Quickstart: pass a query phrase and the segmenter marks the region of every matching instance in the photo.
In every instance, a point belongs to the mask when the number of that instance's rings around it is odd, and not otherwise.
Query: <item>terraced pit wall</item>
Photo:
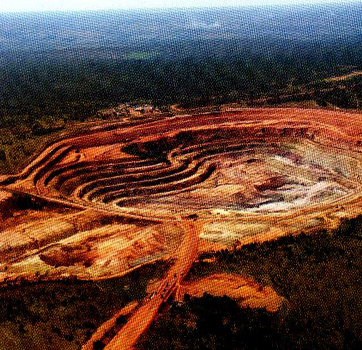
[[[73,267],[62,272],[94,276],[104,276],[138,266],[138,262],[151,261],[173,256],[182,237],[174,223],[195,217],[204,223],[200,236],[200,250],[268,240],[291,233],[336,227],[342,218],[355,216],[361,212],[361,154],[362,128],[361,115],[354,113],[321,110],[271,108],[273,109],[245,109],[234,111],[149,119],[145,121],[126,122],[108,127],[95,128],[78,136],[61,140],[50,146],[20,174],[2,180],[2,188],[7,191],[22,193],[78,211],[88,211],[87,215],[71,216],[64,221],[91,220],[99,223],[98,227],[63,235],[58,248],[42,246],[46,250],[51,249],[50,258],[62,256],[78,241],[89,245],[85,267]],[[118,231],[102,224],[102,217],[119,216]],[[37,257],[26,261],[27,265],[41,266],[42,271],[47,269],[35,251]],[[107,229],[117,244],[110,246]],[[46,236],[59,237],[57,232],[47,232]],[[127,261],[115,257],[127,256]],[[34,234],[29,233],[31,239],[37,239]],[[88,237],[101,237],[97,241]],[[20,226],[14,231],[22,232]]]

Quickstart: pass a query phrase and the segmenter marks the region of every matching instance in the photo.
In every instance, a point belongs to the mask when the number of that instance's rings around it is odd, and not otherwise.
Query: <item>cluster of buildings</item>
[[[103,117],[108,117],[112,118],[123,117],[127,116],[130,117],[137,117],[148,116],[156,114],[160,114],[161,112],[158,108],[152,105],[146,104],[142,105],[120,104],[118,107],[99,111],[98,114]]]

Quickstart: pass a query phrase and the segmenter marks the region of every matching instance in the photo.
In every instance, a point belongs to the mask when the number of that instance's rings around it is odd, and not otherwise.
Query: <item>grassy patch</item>
[[[123,57],[124,60],[148,60],[154,58],[158,56],[158,53],[156,52],[152,52],[138,51],[136,52],[132,52],[125,55]]]
[[[33,155],[38,153],[48,142],[54,138],[54,132],[44,135],[36,135],[29,131],[25,133],[21,133],[8,130],[3,132],[0,138],[0,174],[13,174],[19,171],[24,167],[25,167]]]

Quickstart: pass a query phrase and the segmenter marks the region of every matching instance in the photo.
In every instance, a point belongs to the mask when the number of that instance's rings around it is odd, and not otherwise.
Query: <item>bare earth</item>
[[[90,280],[105,279],[123,275],[155,260],[171,260],[175,263],[164,280],[135,311],[118,335],[108,345],[108,349],[129,348],[149,325],[161,306],[173,293],[179,300],[183,292],[199,295],[206,291],[216,295],[226,294],[249,306],[261,306],[273,311],[280,305],[281,299],[270,288],[256,286],[252,281],[238,276],[217,275],[180,288],[183,278],[200,252],[221,249],[274,239],[283,235],[336,227],[342,218],[352,217],[361,212],[362,202],[362,119],[360,114],[325,110],[289,108],[245,109],[212,113],[132,120],[100,125],[84,132],[83,136],[69,137],[52,144],[18,175],[0,177],[0,283],[4,285],[22,278],[34,281],[76,278]]]
[[[214,296],[227,296],[238,301],[238,302],[241,307],[264,308],[270,312],[274,312],[278,310],[284,299],[277,294],[272,288],[268,286],[264,287],[259,285],[252,279],[244,276],[221,274],[215,274],[202,279],[185,284],[182,287],[182,293],[188,294],[192,296],[201,297],[205,292]]]

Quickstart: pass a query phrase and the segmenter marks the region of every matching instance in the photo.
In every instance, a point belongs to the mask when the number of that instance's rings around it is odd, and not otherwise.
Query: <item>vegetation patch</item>
[[[28,350],[43,349],[65,350],[78,349],[89,339],[99,326],[109,319],[128,303],[135,300],[142,300],[146,295],[146,287],[151,278],[160,278],[168,266],[163,263],[155,263],[143,267],[121,278],[104,281],[88,282],[73,280],[54,282],[23,284],[19,286],[9,287],[0,289],[0,349]]]
[[[132,52],[125,55],[123,57],[124,60],[146,60],[154,58],[158,56],[158,53],[156,52],[141,51],[137,52]]]
[[[275,241],[259,244],[251,244],[234,251],[223,251],[212,254],[203,254],[199,262],[194,265],[188,277],[190,281],[219,272],[225,272],[251,276],[260,283],[271,286],[288,301],[275,314],[259,309],[241,309],[234,300],[224,297],[212,297],[206,294],[200,298],[191,298],[185,294],[185,303],[181,306],[176,304],[159,316],[138,344],[138,349],[149,349],[152,343],[154,348],[173,349],[352,349],[362,348],[362,326],[360,321],[362,316],[361,286],[362,282],[362,216],[355,219],[343,221],[339,228],[330,234],[322,230],[316,234],[283,237]],[[203,258],[208,261],[211,257],[216,257],[216,262],[202,262]]]

